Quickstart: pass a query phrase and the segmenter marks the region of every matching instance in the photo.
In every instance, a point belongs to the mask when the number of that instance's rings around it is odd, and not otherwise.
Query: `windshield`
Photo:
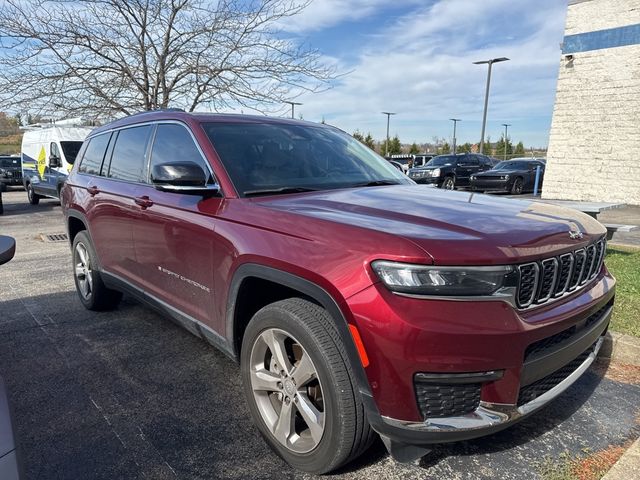
[[[3,157],[1,158],[0,159],[0,168],[20,167],[20,157]]]
[[[529,162],[521,161],[501,161],[492,169],[497,170],[528,170],[529,166]]]
[[[454,164],[456,160],[456,156],[437,156],[433,158],[425,165],[428,166],[442,166],[447,165]]]
[[[62,141],[60,142],[63,152],[64,156],[66,160],[69,164],[73,164],[80,149],[82,145],[83,141]]]
[[[226,169],[238,192],[241,196],[353,187],[359,186],[397,184],[413,184],[409,179],[381,157],[352,137],[334,128],[309,125],[238,123],[205,123],[203,127]]]

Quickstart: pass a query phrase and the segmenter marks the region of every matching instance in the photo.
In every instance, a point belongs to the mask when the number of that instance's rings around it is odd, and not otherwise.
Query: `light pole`
[[[463,121],[461,119],[451,118],[450,119],[452,122],[453,120],[453,142],[452,140],[453,146],[453,153],[455,156],[456,152],[456,130],[457,122]]]
[[[394,112],[380,112],[383,114],[387,115],[387,121],[386,138],[385,153],[385,157],[388,157],[389,145],[389,134],[390,116],[397,114]]]
[[[507,123],[503,124],[501,124],[505,127],[504,144],[504,160],[508,159],[507,158],[507,145],[508,131],[508,127],[512,125],[510,124],[505,124]]]
[[[295,105],[303,105],[302,103],[298,102],[289,101],[285,103],[287,103],[291,105],[291,118],[294,119],[294,111]]]
[[[490,86],[492,64],[510,60],[505,57],[499,57],[501,58],[496,58],[482,61],[472,62],[477,65],[484,64],[488,64],[488,71],[484,104],[484,109],[482,127],[480,147],[480,154],[483,154],[485,130],[486,124],[488,101]]]

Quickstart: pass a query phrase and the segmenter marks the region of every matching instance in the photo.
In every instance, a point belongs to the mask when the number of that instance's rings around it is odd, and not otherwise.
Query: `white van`
[[[61,188],[72,166],[84,140],[91,131],[92,128],[61,125],[57,124],[43,124],[23,127],[25,131],[22,141],[22,161],[23,183],[28,195],[29,202],[34,205],[39,203],[40,198],[44,196],[59,198]]]

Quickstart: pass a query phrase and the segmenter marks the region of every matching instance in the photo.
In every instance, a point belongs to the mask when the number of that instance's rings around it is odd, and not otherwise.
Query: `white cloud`
[[[369,131],[377,138],[384,137],[385,121],[380,111],[391,110],[399,113],[392,121],[392,133],[397,132],[403,141],[428,141],[434,136],[450,136],[450,123],[447,119],[453,116],[465,119],[460,125],[459,141],[476,141],[479,137],[486,72],[486,66],[473,65],[472,61],[501,56],[510,57],[511,61],[494,66],[489,114],[489,134],[495,139],[499,134],[495,127],[506,121],[514,124],[511,130],[515,138],[537,145],[544,145],[553,104],[566,6],[561,2],[550,0],[513,2],[509,0],[441,0],[425,7],[418,7],[372,36],[357,54],[354,64],[342,63],[342,69],[351,73],[339,80],[333,89],[323,93],[302,96],[299,100],[305,104],[300,110],[306,119],[319,121],[323,116],[329,122],[351,132],[357,129]],[[335,0],[314,2],[327,14],[322,21],[318,10],[317,26],[329,21],[330,13],[339,3],[343,8],[346,2]],[[378,5],[383,2],[354,0],[356,4]]]

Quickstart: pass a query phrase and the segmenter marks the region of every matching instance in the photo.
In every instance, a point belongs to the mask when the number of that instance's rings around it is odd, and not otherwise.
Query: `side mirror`
[[[51,155],[49,164],[50,168],[57,168],[61,166],[61,158],[55,155]]]
[[[152,168],[151,176],[151,180],[156,189],[163,191],[188,194],[197,194],[201,195],[210,194],[215,194],[219,192],[219,186],[216,184],[207,184],[207,176],[201,167],[196,162],[183,161],[185,162],[175,162],[156,165]]]

